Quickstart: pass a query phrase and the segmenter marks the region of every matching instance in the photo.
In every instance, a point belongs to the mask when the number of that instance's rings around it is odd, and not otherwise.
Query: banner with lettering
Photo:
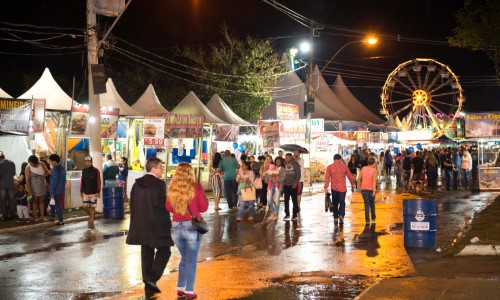
[[[479,186],[480,190],[500,190],[500,168],[498,167],[492,167],[490,168],[479,168]]]
[[[108,138],[112,139],[116,138],[116,134],[118,122],[119,112],[119,108],[113,108],[101,107],[100,111],[101,119],[101,138]]]
[[[30,126],[31,104],[31,100],[22,99],[18,99],[0,98],[0,135],[16,135],[27,136],[29,133]]]
[[[265,149],[279,147],[280,143],[279,128],[279,121],[271,121],[259,120],[258,123],[260,135],[262,137],[263,141],[263,146]]]
[[[204,115],[195,115],[173,114],[165,114],[161,116],[163,116],[165,120],[165,138],[198,138],[203,136]]]
[[[31,132],[34,133],[39,133],[43,132],[44,129],[45,115],[46,99],[33,99],[33,110]]]
[[[214,129],[215,133],[214,141],[218,141],[233,142],[237,141],[238,137],[239,130],[239,126],[230,124],[216,124]]]
[[[339,138],[346,140],[360,142],[365,142],[363,143],[369,142],[369,133],[371,132],[365,131],[335,131],[337,132],[332,132],[333,135]]]
[[[70,126],[69,137],[88,137],[87,129],[87,125],[89,116],[88,111],[88,106],[84,105],[76,105],[72,108],[71,115]]]
[[[276,102],[276,118],[279,120],[298,120],[299,118],[299,109],[298,105],[291,104],[287,103]]]
[[[164,134],[165,126],[165,119],[156,117],[157,118],[151,117],[151,118],[147,117],[144,119],[143,130],[143,134],[144,146],[153,147],[161,147],[165,146],[165,132]]]
[[[495,137],[500,136],[500,112],[490,112],[488,113],[467,113],[465,116],[465,134],[466,138],[487,137]]]

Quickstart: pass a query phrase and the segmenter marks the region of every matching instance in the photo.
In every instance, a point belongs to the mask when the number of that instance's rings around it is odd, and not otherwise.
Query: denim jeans
[[[231,180],[224,180],[224,190],[228,205],[229,209],[231,209],[237,205],[238,197],[237,193],[238,185],[238,184],[235,179]]]
[[[375,221],[376,217],[375,210],[375,203],[374,205],[375,198],[373,195],[373,191],[371,190],[361,190],[361,193],[364,201],[365,215],[365,221],[368,223],[370,221],[369,214],[371,211],[371,217],[372,221]]]
[[[342,192],[336,191],[332,189],[331,191],[333,208],[333,212],[334,218],[338,218],[340,216],[344,217],[345,215],[345,202],[346,192]]]
[[[285,216],[290,216],[289,204],[290,198],[291,196],[293,208],[293,213],[292,217],[297,217],[298,212],[297,193],[297,188],[292,188],[292,185],[288,186],[289,185],[284,185],[284,192],[285,212]]]
[[[453,189],[457,189],[458,188],[459,178],[459,172],[457,168],[456,172],[454,169],[453,172]]]
[[[462,186],[463,188],[467,188],[469,185],[469,171],[466,169],[461,169],[462,179]]]
[[[278,187],[277,189],[274,185],[267,191],[267,195],[269,210],[275,215],[279,215],[279,208],[280,202],[279,204],[280,192]]]
[[[446,184],[447,191],[448,189],[449,191],[451,187],[451,183],[453,171],[451,170],[445,170]]]
[[[178,278],[177,289],[184,291],[187,293],[194,293],[194,285],[196,273],[198,254],[203,235],[194,230],[190,221],[185,221],[181,222],[173,222],[171,231],[173,240],[181,255],[181,260],[179,264]]]
[[[239,212],[238,214],[242,219],[245,213],[245,207],[248,206],[249,208],[249,217],[254,217],[254,213],[255,201],[243,201],[242,197],[241,193],[239,196],[238,194]]]
[[[53,219],[54,219],[54,212],[56,212],[58,217],[58,221],[63,223],[63,219],[62,212],[60,204],[64,199],[64,195],[54,195],[55,205],[50,205],[51,210],[50,213],[50,218]]]

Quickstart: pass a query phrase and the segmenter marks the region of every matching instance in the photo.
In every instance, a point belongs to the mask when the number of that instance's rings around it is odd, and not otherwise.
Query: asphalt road
[[[376,196],[377,224],[365,227],[363,202],[360,194],[348,192],[346,220],[343,226],[334,225],[331,213],[325,213],[322,190],[316,186],[315,193],[303,196],[302,209],[298,222],[285,222],[281,219],[274,222],[263,222],[261,213],[254,223],[235,221],[235,214],[223,210],[220,214],[214,213],[211,205],[205,216],[212,230],[205,235],[200,253],[196,287],[196,291],[202,299],[232,299],[236,298],[267,299],[257,295],[266,289],[277,288],[275,283],[293,282],[306,286],[311,283],[320,282],[337,285],[333,292],[342,290],[342,286],[352,287],[344,298],[351,299],[377,278],[403,276],[413,272],[416,264],[438,255],[435,249],[406,249],[403,244],[402,211],[402,198],[416,198],[409,194],[397,195],[389,188]],[[62,227],[43,228],[0,235],[0,281],[1,299],[97,299],[110,297],[118,299],[141,299],[143,291],[140,267],[140,247],[125,245],[129,220],[127,215],[124,220],[97,220],[95,230],[88,230],[85,222],[70,223]],[[469,191],[439,192],[432,197],[438,199],[437,238],[437,248],[449,247],[473,218],[475,214],[491,202],[495,195],[489,193],[473,194]],[[171,299],[175,292],[176,270],[179,260],[179,255],[174,246],[172,256],[163,277],[158,283],[163,292],[160,299]],[[308,290],[302,290],[296,296],[307,296]]]

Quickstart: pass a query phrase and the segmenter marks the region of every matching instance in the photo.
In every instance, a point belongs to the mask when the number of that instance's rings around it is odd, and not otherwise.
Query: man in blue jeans
[[[237,209],[237,205],[238,199],[237,193],[238,185],[236,181],[237,174],[237,170],[239,167],[237,160],[233,157],[231,157],[231,152],[227,149],[224,154],[224,157],[219,165],[219,169],[223,171],[224,188],[225,194],[228,204],[229,209]]]

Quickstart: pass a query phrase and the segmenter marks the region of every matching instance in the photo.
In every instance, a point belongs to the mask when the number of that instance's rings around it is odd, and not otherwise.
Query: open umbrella
[[[295,144],[282,144],[284,145],[280,145],[279,148],[283,149],[283,150],[292,152],[296,150],[300,151],[298,152],[301,153],[305,153],[305,154],[309,153],[308,149],[305,148],[299,145]]]

